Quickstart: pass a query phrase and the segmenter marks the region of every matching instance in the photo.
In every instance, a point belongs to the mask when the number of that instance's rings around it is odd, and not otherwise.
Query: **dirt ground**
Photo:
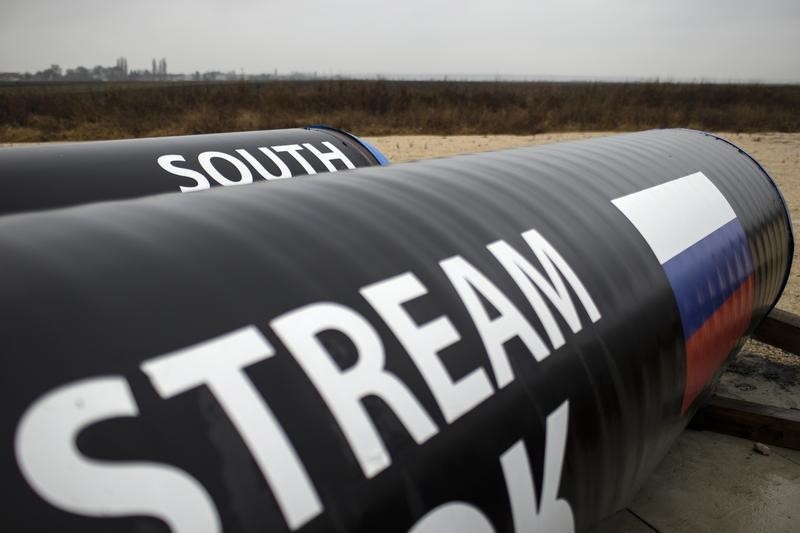
[[[749,341],[719,380],[716,391],[720,395],[779,407],[800,409],[800,356],[787,353],[756,341]],[[399,162],[485,151],[611,135],[610,132],[543,134],[531,136],[492,135],[482,136],[407,136],[373,137],[366,139],[377,146],[393,162]],[[748,152],[767,169],[777,182],[788,203],[793,221],[794,242],[800,243],[800,150],[800,133],[777,133],[735,134],[722,132],[721,136],[733,142]],[[777,307],[800,315],[800,263],[797,258],[799,246],[797,246],[788,284]]]

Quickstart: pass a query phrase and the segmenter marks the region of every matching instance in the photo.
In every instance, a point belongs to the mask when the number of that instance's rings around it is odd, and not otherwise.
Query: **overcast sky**
[[[113,65],[117,57],[126,56],[130,69],[149,69],[151,58],[167,57],[169,72],[243,69],[246,73],[303,71],[324,74],[472,74],[570,77],[747,80],[800,82],[800,0],[392,0],[304,0],[0,0],[0,71],[39,71],[54,63],[68,69],[75,66]]]

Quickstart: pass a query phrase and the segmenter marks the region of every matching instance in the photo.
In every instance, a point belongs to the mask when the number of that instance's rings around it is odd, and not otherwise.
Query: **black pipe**
[[[711,136],[689,130],[662,130],[360,170],[341,175],[102,204],[0,218],[0,337],[2,344],[0,423],[0,476],[4,490],[4,526],[11,531],[414,531],[582,531],[630,501],[689,420],[728,360],[778,299],[793,253],[787,208],[770,178],[749,156]]]
[[[28,211],[49,209],[102,201],[133,198],[167,192],[187,192],[201,190],[220,185],[238,185],[367,166],[388,164],[388,160],[373,146],[349,133],[325,126],[310,126],[309,128],[105,141],[83,142],[5,148],[0,150],[0,215]]]

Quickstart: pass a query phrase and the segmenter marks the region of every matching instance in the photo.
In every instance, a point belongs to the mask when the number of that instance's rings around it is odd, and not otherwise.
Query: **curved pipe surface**
[[[597,139],[356,170],[347,175],[218,189],[196,195],[170,195],[0,218],[0,336],[3,340],[0,469],[6,496],[4,519],[8,529],[31,531],[132,531],[145,528],[179,531],[436,531],[449,524],[461,531],[582,531],[628,502],[687,423],[732,354],[776,302],[791,261],[791,234],[784,203],[765,171],[730,144],[691,130],[661,130]]]
[[[0,215],[65,207],[110,200],[128,199],[168,192],[192,192],[218,186],[240,185],[282,179],[295,176],[338,171],[367,166],[388,164],[388,160],[372,145],[347,132],[324,126],[313,126],[309,128],[121,140],[68,143],[6,148],[0,150]]]

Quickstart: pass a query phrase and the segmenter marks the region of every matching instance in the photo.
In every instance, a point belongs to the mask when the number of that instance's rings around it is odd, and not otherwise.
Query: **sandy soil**
[[[574,133],[555,133],[526,136],[506,135],[485,135],[445,136],[420,135],[402,136],[369,137],[366,139],[377,147],[393,162],[402,162],[461,154],[504,149],[556,142],[589,138],[613,134],[602,132],[576,132]]]

